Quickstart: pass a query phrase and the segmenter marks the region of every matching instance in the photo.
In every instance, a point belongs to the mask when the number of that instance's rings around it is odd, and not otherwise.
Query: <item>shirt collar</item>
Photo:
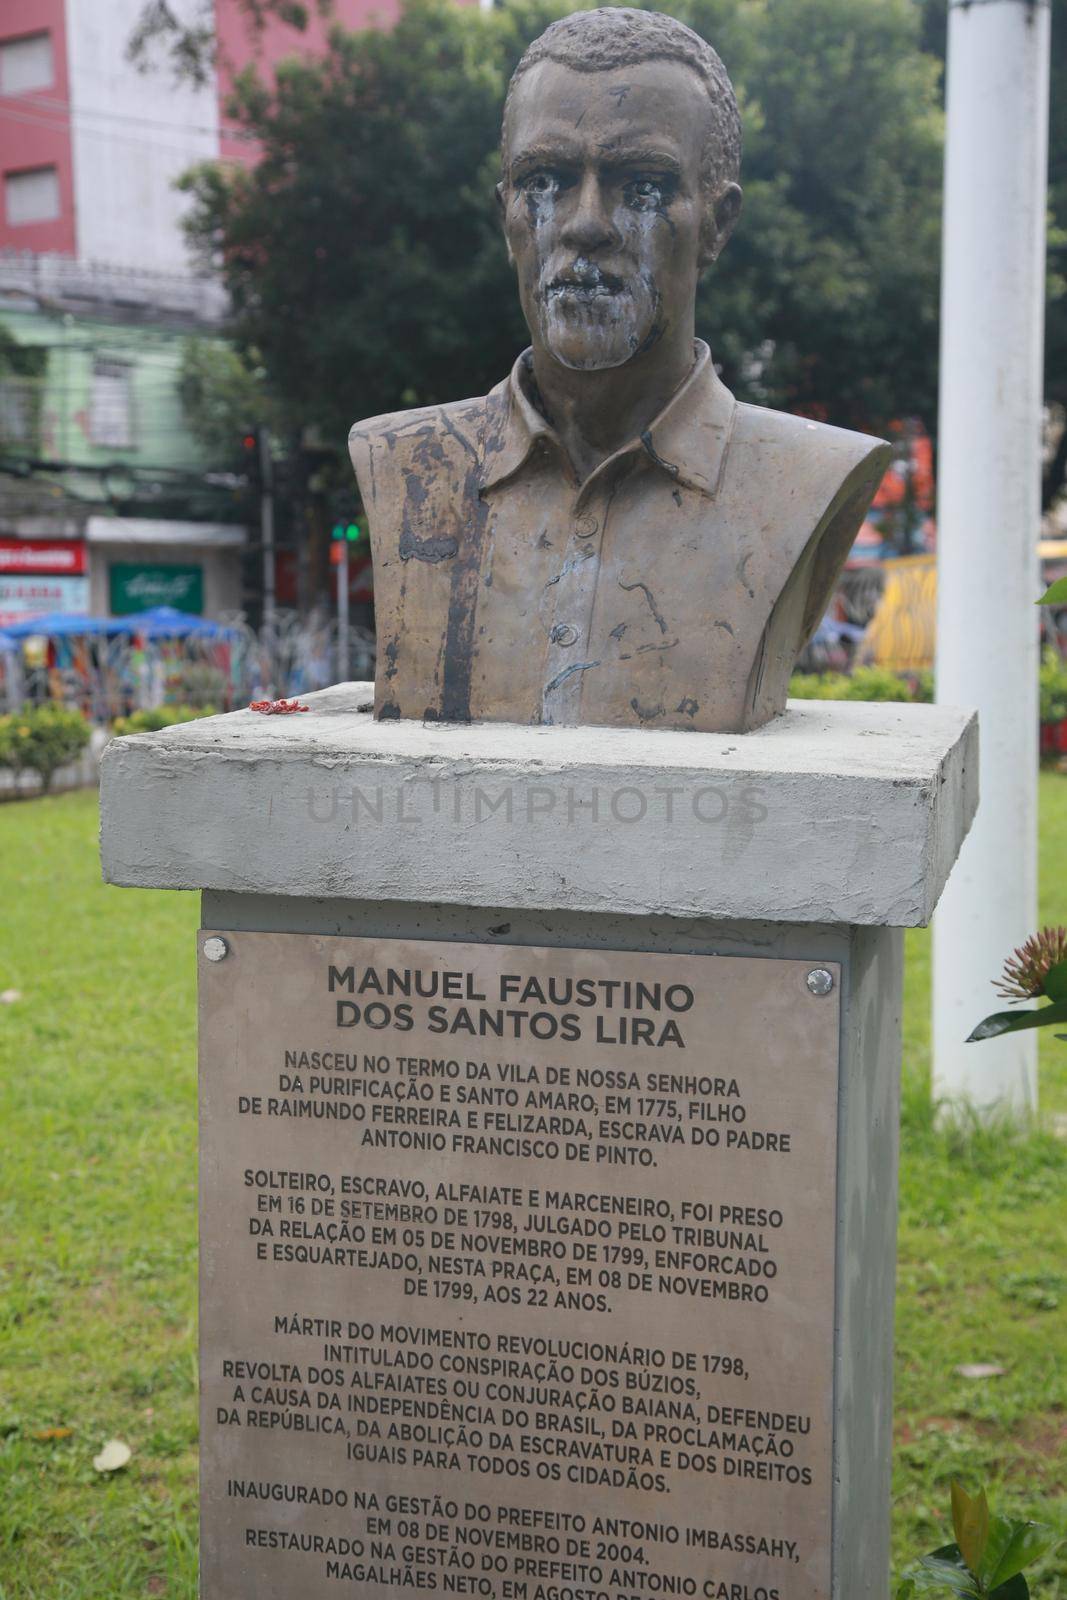
[[[644,433],[614,454],[613,460],[639,452],[675,482],[713,498],[717,490],[736,409],[735,398],[716,375],[707,343],[696,340],[694,365],[687,377]],[[529,349],[518,357],[508,378],[491,392],[503,412],[501,429],[489,443],[481,477],[481,488],[490,489],[520,470],[539,441],[549,442],[565,460],[566,454],[555,430],[533,402]]]

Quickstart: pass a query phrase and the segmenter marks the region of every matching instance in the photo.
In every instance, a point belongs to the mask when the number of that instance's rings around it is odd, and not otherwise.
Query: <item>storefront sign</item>
[[[43,575],[8,577],[0,569],[0,628],[33,616],[56,612],[67,614],[87,612],[89,608],[89,581],[87,577],[54,577]]]
[[[203,613],[203,568],[199,565],[151,565],[112,563],[109,569],[110,609],[113,615],[126,615],[160,606],[168,606],[184,612],[199,615]]]
[[[80,575],[86,573],[86,547],[82,540],[36,540],[2,537],[0,541],[0,573],[28,573],[48,575]]]

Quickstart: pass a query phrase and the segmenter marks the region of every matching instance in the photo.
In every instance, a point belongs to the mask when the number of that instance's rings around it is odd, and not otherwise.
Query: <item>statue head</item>
[[[575,372],[613,369],[664,346],[692,340],[696,286],[701,271],[717,258],[740,216],[740,117],[731,82],[716,52],[687,26],[663,14],[624,8],[605,8],[572,14],[552,24],[527,50],[513,73],[503,113],[502,178],[498,192],[508,247],[534,349]]]

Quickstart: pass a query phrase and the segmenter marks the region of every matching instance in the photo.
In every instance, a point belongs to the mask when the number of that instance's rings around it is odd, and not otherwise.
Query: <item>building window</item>
[[[0,378],[0,448],[21,447],[28,448],[36,444],[36,417],[39,406],[39,387],[34,379],[5,375]]]
[[[52,87],[54,80],[52,39],[48,31],[0,43],[0,95],[11,96]]]
[[[60,215],[60,197],[57,168],[49,166],[20,172],[8,172],[4,177],[6,218],[9,226],[16,226],[57,220]]]
[[[128,365],[111,360],[97,359],[94,363],[90,404],[90,440],[96,446],[119,449],[131,448],[133,443],[131,377],[133,371]]]

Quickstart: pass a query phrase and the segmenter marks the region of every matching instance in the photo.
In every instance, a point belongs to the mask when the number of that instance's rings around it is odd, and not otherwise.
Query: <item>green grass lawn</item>
[[[85,793],[0,807],[0,989],[18,989],[22,998],[0,1010],[0,1600],[124,1600],[153,1595],[192,1600],[196,1589],[195,1202],[194,896],[103,888],[98,879],[95,796]],[[1067,1532],[1067,1143],[1045,1132],[1026,1137],[937,1131],[928,1099],[928,935],[909,935],[899,1285],[895,1526],[897,1559],[944,1541],[950,1478],[988,1484],[995,1508],[1051,1521]],[[1042,775],[1043,918],[1067,922],[1067,778]],[[1045,1037],[1042,1058],[1043,1104],[1067,1109],[1067,1048]],[[1067,1600],[1067,1544],[1038,1570],[1035,1596]],[[105,1479],[94,1472],[91,1459],[112,1435],[128,1441],[134,1456],[128,1469]],[[1006,1376],[970,1383],[952,1374],[965,1361],[1000,1364]]]

